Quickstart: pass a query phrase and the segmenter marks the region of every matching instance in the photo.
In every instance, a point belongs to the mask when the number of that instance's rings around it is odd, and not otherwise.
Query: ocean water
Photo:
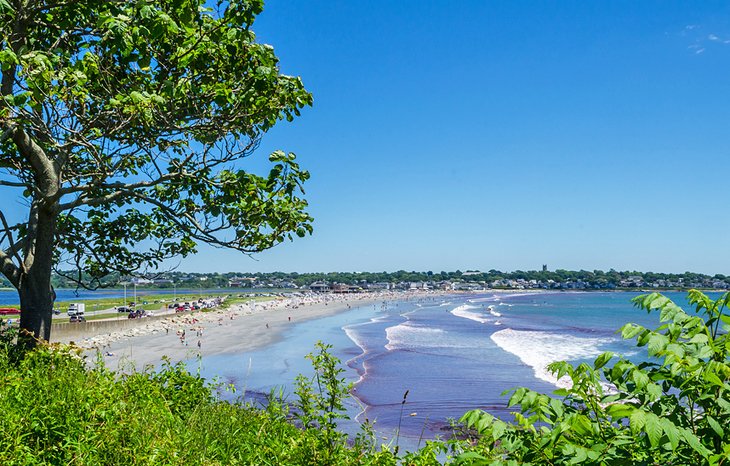
[[[237,387],[239,397],[244,392],[249,399],[258,399],[274,390],[292,401],[296,374],[313,375],[305,356],[319,339],[333,345],[334,354],[342,360],[346,379],[355,383],[354,398],[347,407],[353,421],[342,425],[343,431],[352,432],[366,419],[374,423],[377,432],[385,438],[393,438],[400,424],[400,444],[414,446],[422,439],[449,435],[449,419],[457,419],[468,410],[480,408],[506,419],[511,418],[504,392],[522,385],[548,394],[566,383],[548,373],[545,366],[553,361],[590,362],[603,351],[613,351],[634,359],[641,359],[646,351],[623,339],[615,332],[627,321],[651,327],[658,325],[658,313],[649,314],[634,307],[629,300],[640,293],[618,292],[547,292],[543,293],[488,293],[416,298],[362,307],[331,317],[293,324],[280,341],[265,348],[247,353],[208,357],[190,364],[206,376]],[[686,305],[685,293],[665,293],[681,305]],[[406,404],[401,404],[407,390]]]

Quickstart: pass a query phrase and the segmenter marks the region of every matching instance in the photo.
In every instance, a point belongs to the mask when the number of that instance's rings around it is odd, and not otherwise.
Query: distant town
[[[541,270],[504,272],[493,270],[486,271],[472,270],[448,272],[417,272],[413,271],[377,272],[290,273],[284,272],[262,273],[201,273],[176,271],[141,277],[127,277],[111,276],[101,283],[103,287],[115,288],[125,286],[162,289],[169,288],[189,288],[284,289],[342,293],[382,290],[441,290],[466,291],[492,289],[605,290],[638,290],[642,289],[663,290],[682,290],[692,288],[718,290],[730,289],[730,276],[718,274],[713,276],[689,272],[678,274],[610,270],[606,272],[598,270],[590,271],[549,270],[544,265]],[[57,274],[53,283],[56,288],[77,288],[77,283]],[[11,286],[0,281],[0,286]]]

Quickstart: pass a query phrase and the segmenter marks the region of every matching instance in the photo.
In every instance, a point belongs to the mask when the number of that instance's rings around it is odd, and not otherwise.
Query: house
[[[377,283],[368,284],[367,287],[370,290],[388,290],[392,288],[393,288],[393,284],[392,284],[388,282],[375,282]]]
[[[314,282],[309,287],[312,292],[327,292],[331,291],[331,289],[330,285],[324,282]]]
[[[330,286],[332,293],[354,293],[362,291],[362,288],[356,285],[349,285],[340,283],[336,283]]]

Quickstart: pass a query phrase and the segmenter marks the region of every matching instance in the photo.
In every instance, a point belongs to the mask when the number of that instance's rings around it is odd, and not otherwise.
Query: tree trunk
[[[20,325],[22,341],[20,345],[32,347],[41,341],[49,341],[51,332],[52,312],[54,300],[52,290],[50,286],[50,272],[46,280],[42,276],[36,277],[29,274],[24,277],[23,282],[18,291],[20,299],[21,311]],[[41,272],[32,275],[43,275]]]
[[[50,337],[52,318],[52,312],[55,298],[55,294],[51,285],[56,217],[52,209],[41,209],[39,211],[33,244],[26,256],[27,270],[21,275],[20,284],[18,290],[21,307],[20,329],[22,341],[19,340],[19,344],[31,348],[41,341],[49,341]]]

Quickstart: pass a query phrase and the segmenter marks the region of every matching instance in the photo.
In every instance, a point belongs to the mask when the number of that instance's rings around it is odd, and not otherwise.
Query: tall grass
[[[366,425],[355,440],[336,431],[336,419],[343,417],[340,397],[345,395],[347,388],[334,367],[337,361],[330,357],[323,346],[313,360],[317,375],[306,386],[306,398],[298,403],[307,408],[306,419],[296,418],[286,405],[274,399],[263,408],[241,402],[233,403],[223,401],[216,396],[217,390],[198,375],[188,372],[182,364],[165,364],[158,372],[146,371],[123,375],[107,370],[100,359],[92,368],[73,348],[58,346],[42,346],[18,358],[12,345],[0,344],[0,465],[236,465],[353,465],[438,464],[435,453],[426,450],[400,457],[388,447],[376,446],[375,437]]]

